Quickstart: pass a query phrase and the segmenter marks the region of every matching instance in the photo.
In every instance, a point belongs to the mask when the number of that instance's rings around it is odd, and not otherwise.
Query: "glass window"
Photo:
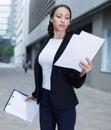
[[[4,5],[8,5],[11,4],[11,0],[2,0],[1,2],[0,0],[0,4]]]
[[[108,55],[108,59],[107,57],[108,62],[107,63],[108,65],[107,66],[109,71],[111,71],[111,27],[108,31],[108,53],[107,51]]]
[[[6,33],[6,31],[4,30],[0,30],[0,35],[5,35]]]
[[[0,0],[0,35],[2,36],[6,35],[6,34],[10,27],[10,20],[11,6],[11,0]]]
[[[0,30],[5,30],[9,27],[8,26],[7,24],[3,24],[1,25],[0,26]]]
[[[2,27],[2,24],[8,24],[8,19],[6,18],[0,18],[0,24]]]
[[[0,12],[10,12],[11,10],[10,6],[6,6],[4,5],[2,6],[1,4],[0,8]]]
[[[109,28],[105,30],[104,29],[103,36],[105,39],[105,43],[103,44],[102,51],[102,60],[101,67],[101,71],[107,72],[111,72],[111,28]]]
[[[10,16],[10,13],[8,12],[2,12],[0,15],[1,18],[8,17]]]

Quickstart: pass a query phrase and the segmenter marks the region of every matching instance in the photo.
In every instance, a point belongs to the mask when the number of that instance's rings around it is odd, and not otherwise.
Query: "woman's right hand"
[[[34,99],[33,95],[31,94],[29,94],[25,100],[26,101],[31,100],[29,99]]]

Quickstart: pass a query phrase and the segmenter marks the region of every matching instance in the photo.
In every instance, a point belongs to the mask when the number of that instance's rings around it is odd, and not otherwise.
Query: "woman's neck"
[[[53,38],[56,39],[63,39],[66,33],[67,32],[54,32],[54,34]]]

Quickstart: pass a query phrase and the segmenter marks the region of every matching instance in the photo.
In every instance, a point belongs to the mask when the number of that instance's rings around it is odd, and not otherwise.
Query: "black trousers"
[[[58,130],[74,130],[76,119],[76,110],[75,108],[65,109],[55,109],[52,105],[50,101],[49,96],[50,91],[43,89],[42,90],[41,95],[40,110],[40,126],[41,130],[55,130],[57,124]]]

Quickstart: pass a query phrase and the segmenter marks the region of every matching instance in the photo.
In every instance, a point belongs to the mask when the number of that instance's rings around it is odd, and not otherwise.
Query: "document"
[[[64,51],[60,57],[56,62],[55,65],[58,66],[69,68],[75,69],[80,72],[81,72],[82,69],[79,64],[80,64],[80,61],[82,61],[86,62],[85,58],[87,57],[91,60],[92,60],[104,42],[105,41],[104,39],[89,33],[88,33],[84,31],[80,31],[82,32],[78,35],[74,34],[73,35],[70,40],[69,43]]]
[[[36,115],[39,108],[39,105],[38,105],[36,100],[31,99],[27,101],[25,101],[25,100],[27,96],[28,95],[26,95],[23,93],[15,89],[14,89],[11,94],[4,108],[4,112],[5,111],[10,114],[17,116],[22,119],[26,121],[33,122],[34,119]]]

